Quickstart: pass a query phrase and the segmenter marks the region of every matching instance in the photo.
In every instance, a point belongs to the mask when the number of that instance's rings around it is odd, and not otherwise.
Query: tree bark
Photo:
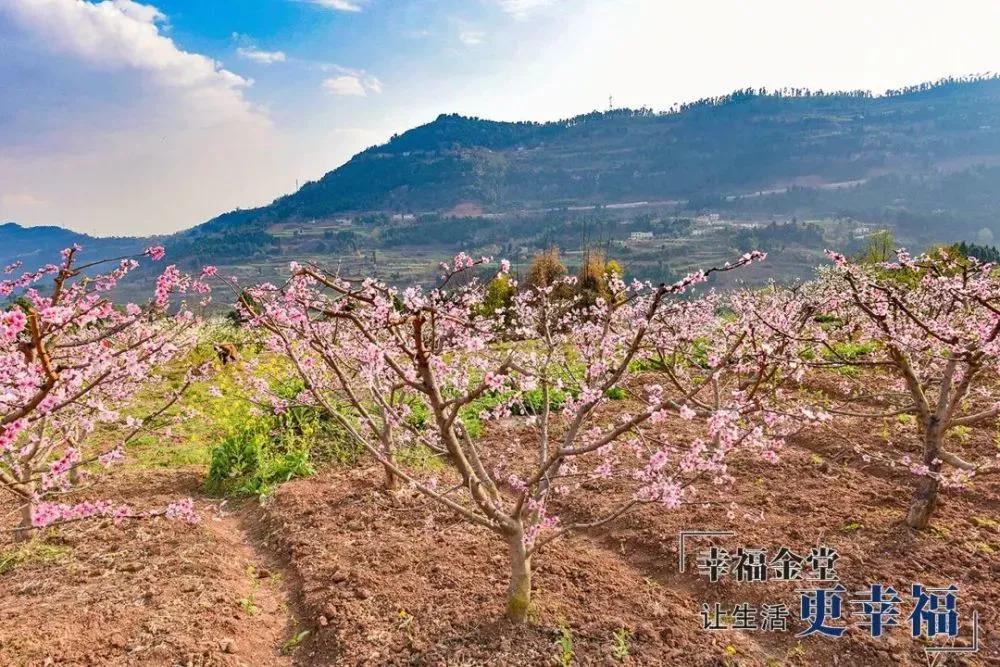
[[[21,519],[18,526],[18,530],[14,531],[14,541],[19,543],[27,541],[31,538],[33,529],[32,518],[32,504],[26,501],[21,508]]]
[[[531,602],[532,584],[531,557],[527,555],[522,536],[519,532],[508,539],[511,572],[507,600],[507,618],[513,622],[521,624],[526,623]]]
[[[394,491],[398,489],[400,485],[400,479],[393,471],[388,464],[383,464],[384,472],[384,479],[383,488],[387,491]]]
[[[927,529],[930,519],[936,509],[939,479],[931,477],[925,477],[920,480],[915,494],[909,508],[906,520],[906,524],[912,528],[919,530]]]
[[[909,507],[906,520],[908,526],[917,530],[923,530],[927,528],[937,505],[938,491],[940,482],[936,476],[927,475],[919,480],[916,491]],[[941,448],[942,433],[940,423],[936,418],[932,418],[926,430],[924,444],[924,454],[923,461],[931,473],[937,473],[940,468],[940,463],[935,463]]]

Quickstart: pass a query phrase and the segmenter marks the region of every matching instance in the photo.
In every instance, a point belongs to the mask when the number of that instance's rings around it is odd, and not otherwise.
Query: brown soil
[[[285,553],[302,578],[305,608],[313,610],[313,622],[320,630],[306,652],[308,664],[380,665],[388,664],[472,665],[489,664],[531,665],[552,663],[561,626],[570,629],[579,665],[611,658],[612,634],[621,627],[633,631],[630,648],[633,664],[649,664],[673,658],[691,664],[711,664],[710,654],[722,655],[726,639],[700,636],[695,610],[683,594],[658,584],[596,539],[556,546],[540,561],[535,578],[537,608],[530,626],[518,629],[502,619],[507,578],[506,547],[487,530],[474,528],[412,495],[385,496],[372,485],[373,470],[338,471],[283,486],[268,511],[276,546]],[[701,660],[690,655],[692,646],[714,647]]]
[[[131,473],[104,495],[151,507],[190,492],[205,518],[197,528],[156,520],[118,528],[102,524],[67,527],[45,538],[72,550],[64,559],[26,562],[0,576],[0,664],[192,665],[537,665],[558,664],[556,643],[564,629],[573,635],[574,664],[690,665],[925,665],[924,644],[908,635],[909,584],[958,585],[962,638],[969,638],[971,611],[980,612],[981,651],[935,664],[1000,665],[1000,532],[997,527],[1000,479],[987,477],[966,491],[946,490],[930,531],[916,534],[901,523],[914,479],[909,474],[864,461],[851,448],[858,443],[871,450],[906,439],[906,425],[893,425],[889,434],[860,422],[850,426],[797,435],[774,466],[747,455],[733,464],[735,513],[726,505],[691,504],[673,512],[647,507],[611,527],[551,545],[536,559],[535,607],[530,625],[517,628],[502,619],[507,572],[506,550],[496,537],[404,490],[391,496],[379,490],[381,467],[337,468],[283,486],[263,508],[254,500],[237,507],[197,495],[197,470]],[[783,544],[801,553],[821,543],[839,550],[838,573],[850,592],[876,582],[894,586],[904,599],[900,627],[875,640],[854,627],[842,639],[799,638],[796,583],[710,583],[690,566],[684,574],[677,571],[677,533],[683,529],[735,530],[736,537],[715,542],[732,550],[741,545],[763,547],[772,555]],[[702,632],[699,606],[715,602],[786,603],[794,614],[788,633]],[[583,491],[573,510],[581,518],[600,516],[616,503],[615,493]],[[990,429],[975,429],[962,451],[969,455],[995,452]],[[311,632],[289,657],[280,656],[282,644],[305,629]],[[623,627],[629,632],[626,658],[614,657],[614,636]],[[513,421],[490,437],[516,439],[520,426]]]
[[[49,530],[32,556],[0,576],[0,665],[291,665],[291,658],[279,656],[279,648],[291,633],[290,588],[270,557],[254,549],[252,540],[246,540],[246,511],[197,496],[202,470],[176,470],[135,472],[119,478],[112,488],[102,485],[102,495],[130,503],[137,509],[155,509],[186,495],[194,495],[202,521],[196,527],[163,519],[134,521],[117,528],[106,522],[82,523]],[[12,548],[8,534],[0,545],[1,552]]]

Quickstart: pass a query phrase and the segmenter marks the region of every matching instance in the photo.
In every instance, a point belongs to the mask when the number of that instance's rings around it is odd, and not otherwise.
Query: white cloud
[[[20,192],[0,194],[0,202],[5,208],[14,209],[34,209],[50,205],[52,203],[30,193]]]
[[[345,96],[366,96],[370,93],[378,94],[382,92],[382,84],[377,78],[368,76],[361,76],[349,74],[345,74],[325,79],[322,84],[323,88],[334,95]]]
[[[553,0],[495,0],[503,11],[518,19],[523,19],[527,17],[536,10],[551,4],[555,1]]]
[[[0,218],[31,224],[61,224],[96,233],[139,234],[170,231],[196,224],[224,210],[266,201],[285,188],[287,163],[273,159],[281,147],[269,116],[244,96],[251,81],[229,70],[210,57],[183,49],[163,32],[164,16],[156,7],[132,1],[23,0],[13,3],[0,0],[0,39],[6,55],[0,61],[0,90],[15,91],[20,103],[5,110],[5,120],[0,125]]]
[[[286,54],[281,51],[271,51],[261,50],[253,46],[241,47],[237,47],[237,54],[241,57],[252,61],[261,64],[269,65],[286,61]]]
[[[362,11],[363,5],[367,0],[307,0],[308,2],[330,9],[347,12],[358,12]]]
[[[466,29],[459,32],[459,40],[467,46],[473,46],[481,44],[484,40],[485,34],[483,31],[471,29]]]
[[[157,24],[164,16],[154,7],[127,0],[107,0],[98,4],[68,0],[22,0],[13,4],[0,7],[0,11],[11,16],[16,24],[39,39],[46,48],[85,63],[95,68],[111,71],[131,70],[140,72],[157,84],[175,89],[177,93],[195,99],[216,118],[221,115],[245,115],[253,113],[239,89],[251,85],[250,81],[224,68],[211,58],[179,49],[172,40],[161,33]]]
[[[995,0],[965,0],[962,11],[945,11],[936,0],[895,0],[888,2],[845,0],[832,4],[795,0],[711,0],[685,3],[644,0],[553,2],[527,23],[493,28],[503,41],[518,40],[495,70],[482,66],[474,71],[477,93],[459,87],[449,96],[450,76],[438,74],[443,84],[432,91],[441,99],[440,107],[493,118],[542,120],[571,116],[587,109],[606,108],[609,93],[617,105],[666,109],[672,104],[748,87],[806,86],[815,89],[869,89],[876,91],[949,75],[996,70],[1000,59],[1000,41],[990,37],[1000,21],[1000,3]],[[662,62],[683,62],[691,52],[699,55],[666,79],[661,76]],[[568,8],[552,21],[547,20],[554,9]],[[844,39],[850,39],[852,49],[837,48]]]
[[[338,65],[326,64],[323,69],[335,72],[336,76],[326,78],[322,83],[322,88],[328,92],[340,96],[355,96],[364,97],[370,93],[375,94],[381,93],[383,89],[381,81],[376,77],[363,71],[342,67]]]
[[[139,22],[150,23],[165,21],[166,17],[155,6],[142,4],[129,0],[113,0],[113,4],[123,13]]]
[[[324,89],[336,95],[345,96],[366,96],[366,91],[359,77],[348,75],[339,75],[341,76],[332,77],[325,79],[322,84]]]

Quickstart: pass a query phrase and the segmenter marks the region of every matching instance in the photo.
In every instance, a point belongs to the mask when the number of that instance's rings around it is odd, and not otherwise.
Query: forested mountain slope
[[[667,112],[623,109],[591,113],[562,121],[543,123],[510,123],[447,115],[396,136],[383,145],[367,149],[342,166],[264,208],[228,213],[202,227],[206,231],[253,223],[304,220],[368,211],[415,213],[446,210],[467,201],[486,211],[508,211],[535,207],[678,199],[698,202],[796,186],[844,190],[880,177],[892,176],[894,185],[888,188],[905,194],[914,182],[1000,163],[1000,81],[994,78],[923,85],[877,97],[865,92],[846,93],[772,92],[747,90],[682,106]],[[959,188],[935,193],[935,208],[961,208],[970,202]],[[997,175],[991,171],[981,185],[991,190]],[[990,206],[997,200],[988,192]]]

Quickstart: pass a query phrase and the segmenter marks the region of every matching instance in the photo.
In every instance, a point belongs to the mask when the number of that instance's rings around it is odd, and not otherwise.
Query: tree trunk
[[[29,502],[25,502],[21,509],[21,519],[18,526],[18,530],[14,531],[14,542],[25,542],[31,538],[33,529],[32,518],[32,504]]]
[[[400,485],[400,479],[393,471],[388,464],[383,464],[384,472],[384,479],[383,488],[387,491],[394,491],[398,489]]]
[[[907,513],[906,523],[909,527],[919,530],[926,529],[936,508],[939,485],[939,479],[935,476],[928,475],[921,478],[918,483],[917,488]],[[932,474],[940,471],[940,463],[934,463],[938,458],[942,436],[941,429],[938,421],[935,417],[926,429],[923,460]]]
[[[937,499],[939,479],[931,477],[924,477],[919,481],[917,489],[909,508],[906,520],[906,524],[912,528],[919,530],[926,529],[937,504]]]
[[[513,622],[521,624],[526,623],[531,602],[532,585],[531,580],[531,557],[527,554],[521,533],[508,537],[511,570],[507,601],[507,617]]]

